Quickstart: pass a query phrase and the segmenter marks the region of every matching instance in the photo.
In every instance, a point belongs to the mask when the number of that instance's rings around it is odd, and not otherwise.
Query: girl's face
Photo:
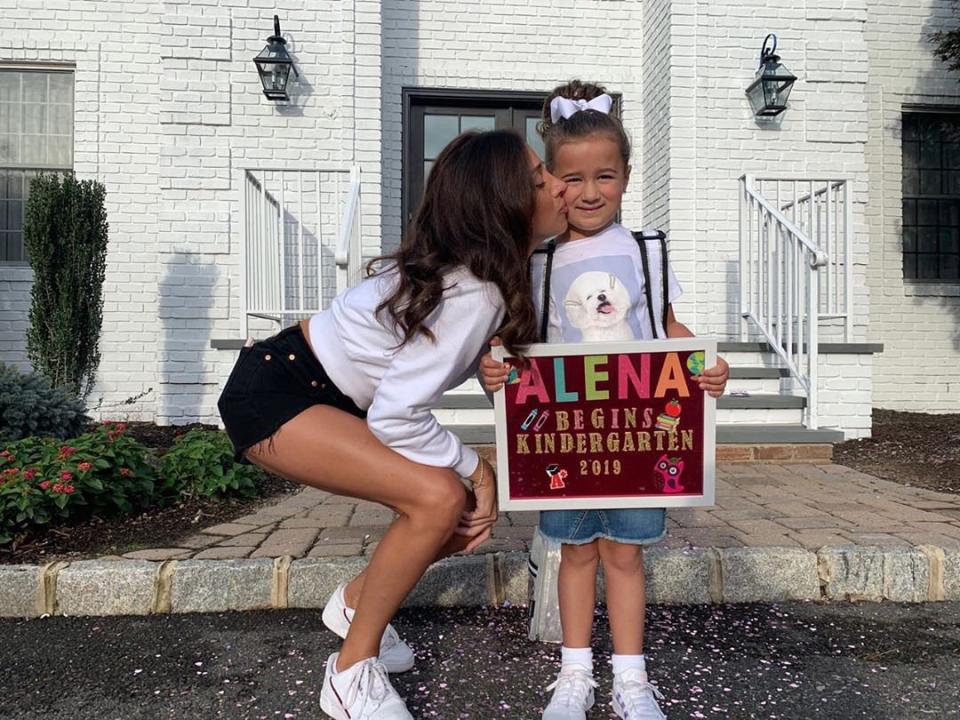
[[[547,171],[540,159],[531,149],[527,148],[528,159],[532,180],[536,189],[535,207],[532,222],[531,252],[546,239],[562,234],[567,228],[567,206],[564,199],[566,185],[556,177]]]
[[[628,184],[630,168],[625,166],[617,143],[606,135],[594,135],[581,139],[564,142],[554,152],[553,173],[566,184],[565,200],[568,207],[569,237],[573,240],[595,235],[613,223],[620,209],[622,198]]]

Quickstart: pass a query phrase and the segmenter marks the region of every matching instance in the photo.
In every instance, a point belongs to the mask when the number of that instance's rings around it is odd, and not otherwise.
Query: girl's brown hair
[[[399,281],[393,293],[383,300],[377,311],[387,311],[402,334],[401,346],[420,332],[433,337],[425,322],[442,301],[446,274],[462,265],[479,279],[497,285],[504,300],[505,316],[498,333],[510,353],[520,356],[527,345],[536,340],[537,327],[528,268],[536,190],[524,140],[513,131],[467,132],[454,139],[439,155],[430,172],[422,200],[398,250],[368,263],[368,272],[373,272],[373,265],[384,260],[398,271]]]
[[[573,80],[567,83],[556,87],[544,102],[541,121],[536,128],[544,141],[547,167],[552,169],[555,152],[565,142],[581,139],[596,134],[606,135],[617,144],[625,168],[630,166],[631,142],[619,118],[611,114],[605,114],[596,110],[586,110],[578,112],[568,118],[560,118],[556,123],[552,122],[550,105],[554,98],[563,97],[572,100],[584,100],[589,101],[608,92],[602,85]]]

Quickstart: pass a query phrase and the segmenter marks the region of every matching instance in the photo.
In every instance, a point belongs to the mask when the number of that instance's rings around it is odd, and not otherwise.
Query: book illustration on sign
[[[684,488],[680,483],[680,479],[684,468],[684,462],[679,458],[669,458],[665,453],[658,461],[655,467],[655,471],[660,477],[663,492],[668,493],[676,493],[683,492]]]
[[[676,432],[680,422],[681,406],[678,400],[672,399],[665,407],[663,412],[658,417],[654,428],[669,432]]]

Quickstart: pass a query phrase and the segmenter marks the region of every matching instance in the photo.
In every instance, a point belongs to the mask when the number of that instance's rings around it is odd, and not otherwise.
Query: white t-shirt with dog
[[[643,266],[638,242],[626,228],[616,223],[595,236],[557,243],[553,258],[550,280],[550,304],[546,341],[552,343],[654,339],[644,286]],[[659,243],[647,243],[654,318],[662,317],[663,307],[662,261]],[[532,279],[538,319],[542,317],[543,289],[546,254],[538,253],[532,257]],[[680,297],[682,290],[669,263],[667,269],[667,295],[670,305]]]

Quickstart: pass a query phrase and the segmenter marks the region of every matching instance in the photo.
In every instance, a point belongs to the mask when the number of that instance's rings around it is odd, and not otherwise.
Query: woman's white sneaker
[[[379,658],[389,673],[397,673],[404,672],[413,668],[415,660],[413,651],[405,642],[401,640],[392,625],[388,624],[381,639]],[[345,584],[341,584],[335,591],[324,608],[322,615],[322,620],[326,627],[342,638],[346,638],[355,611],[346,605],[344,594]]]
[[[616,715],[624,720],[666,720],[666,717],[660,708],[657,701],[663,699],[662,695],[654,684],[650,683],[646,672],[638,669],[629,669],[614,675],[612,704]]]
[[[576,664],[563,665],[555,682],[548,686],[547,690],[554,690],[553,696],[544,711],[541,720],[585,720],[586,714],[591,708],[595,701],[594,689],[598,685],[593,679],[592,674],[587,668]]]
[[[377,658],[368,658],[336,673],[336,665],[339,653],[335,653],[328,658],[320,700],[321,710],[334,720],[414,720],[403,700],[392,686],[385,668]]]

